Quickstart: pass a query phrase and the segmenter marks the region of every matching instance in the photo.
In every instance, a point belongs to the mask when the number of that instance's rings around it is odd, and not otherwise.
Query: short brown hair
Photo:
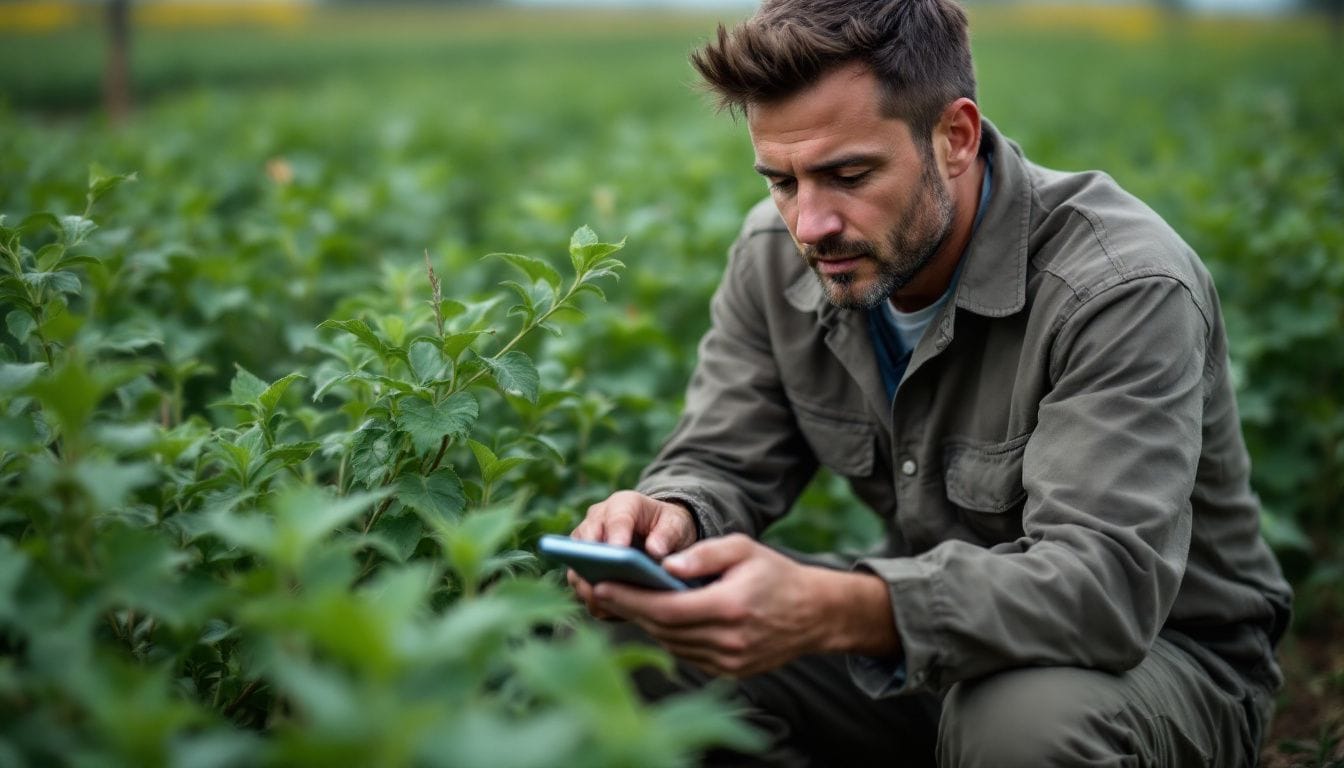
[[[906,121],[920,144],[926,143],[944,107],[961,97],[977,98],[966,15],[954,0],[765,0],[756,13],[729,31],[719,24],[717,38],[691,54],[691,61],[724,108],[744,112],[752,104],[776,101],[797,93],[834,68],[854,61],[869,66],[884,88],[884,113]]]

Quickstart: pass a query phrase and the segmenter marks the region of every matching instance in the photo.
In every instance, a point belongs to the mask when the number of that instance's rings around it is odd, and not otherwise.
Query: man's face
[[[882,114],[878,82],[866,66],[849,65],[830,72],[806,90],[779,102],[751,106],[747,118],[756,156],[756,168],[770,183],[772,197],[808,265],[816,274],[829,300],[838,307],[873,308],[912,280],[932,259],[951,231],[954,209],[951,195],[927,145],[916,144],[906,122]]]

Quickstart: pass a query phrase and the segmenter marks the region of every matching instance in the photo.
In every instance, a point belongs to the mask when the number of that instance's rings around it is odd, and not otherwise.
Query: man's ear
[[[943,166],[949,178],[956,178],[975,166],[975,162],[978,155],[981,136],[981,117],[977,104],[970,99],[963,97],[954,101],[945,108],[935,129],[935,151],[940,152]]]

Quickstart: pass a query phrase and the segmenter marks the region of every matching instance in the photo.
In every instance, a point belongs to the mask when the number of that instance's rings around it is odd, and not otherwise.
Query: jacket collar
[[[992,153],[993,187],[989,204],[984,217],[962,256],[962,268],[955,295],[955,306],[988,317],[1004,317],[1018,312],[1025,306],[1028,247],[1032,191],[1025,160],[1019,147],[1013,142],[1003,137],[988,119],[982,119],[982,148]],[[806,270],[785,291],[785,299],[799,311],[817,311],[820,324],[831,326],[842,320],[842,315],[854,315],[856,320],[862,320],[861,313],[836,308],[827,301],[819,283],[811,270]]]

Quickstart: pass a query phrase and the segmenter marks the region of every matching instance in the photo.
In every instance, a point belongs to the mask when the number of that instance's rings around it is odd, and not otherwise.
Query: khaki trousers
[[[770,748],[760,756],[713,752],[704,757],[704,765],[835,766],[981,766],[997,768],[1063,766],[1254,766],[1260,737],[1269,713],[1269,695],[1243,683],[1228,669],[1209,669],[1181,647],[1188,640],[1163,636],[1137,667],[1119,674],[1076,668],[1046,667],[1016,669],[953,685],[942,699],[927,693],[872,700],[851,684],[843,656],[807,656],[777,670],[737,681],[733,690],[749,721],[769,736]],[[681,662],[672,679],[648,668],[635,676],[645,697],[655,699],[706,684],[708,676]],[[635,627],[613,624],[618,640],[649,642]]]

